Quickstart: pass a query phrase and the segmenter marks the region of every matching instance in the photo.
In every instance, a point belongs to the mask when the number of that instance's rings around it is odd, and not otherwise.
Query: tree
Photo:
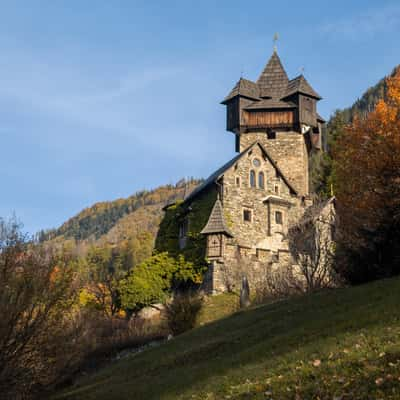
[[[68,258],[63,255],[57,255],[51,249],[38,246],[21,233],[19,225],[14,219],[9,222],[0,219],[0,391],[2,398],[26,398],[45,386],[58,382],[64,376],[64,372],[74,368],[79,357],[76,352],[81,334],[78,320],[70,315],[76,292],[73,271],[67,268]]]
[[[334,238],[336,218],[335,215],[335,201],[332,199],[327,201],[316,201],[306,212],[305,216],[295,225],[290,228],[288,234],[289,248],[294,261],[297,264],[291,268],[290,274],[291,286],[295,289],[302,292],[311,292],[322,288],[335,286],[337,283],[337,278],[334,268],[334,261],[335,247]]]
[[[121,303],[119,289],[119,281],[125,276],[127,272],[124,261],[123,256],[117,248],[112,248],[108,245],[103,247],[92,247],[89,251],[86,259],[88,278],[85,290],[91,295],[95,305],[98,308],[108,317],[112,317],[120,311]]]
[[[344,134],[340,136],[334,149],[335,190],[338,201],[338,210],[341,223],[340,236],[340,252],[346,260],[342,265],[342,273],[351,281],[356,282],[400,273],[399,264],[400,244],[395,239],[400,233],[400,75],[399,69],[393,76],[387,79],[387,89],[386,100],[380,100],[373,111],[364,118],[355,118],[351,125],[347,127]]]

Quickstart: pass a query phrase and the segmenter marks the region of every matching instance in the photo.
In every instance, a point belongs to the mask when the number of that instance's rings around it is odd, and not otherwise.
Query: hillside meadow
[[[164,400],[175,399],[230,399],[234,400],[253,399],[398,399],[400,395],[400,315],[398,305],[400,301],[400,278],[393,278],[355,287],[331,290],[239,311],[228,317],[207,324],[177,337],[161,346],[112,364],[92,375],[82,379],[73,386],[55,395],[53,399],[77,400],[128,399]]]

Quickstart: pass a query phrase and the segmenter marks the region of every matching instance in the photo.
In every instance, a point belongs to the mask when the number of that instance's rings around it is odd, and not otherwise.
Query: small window
[[[256,187],[256,177],[255,172],[256,171],[252,170],[250,172],[250,187]]]
[[[189,222],[187,218],[185,218],[185,220],[180,224],[179,233],[179,237],[182,238],[187,236],[189,226]]]
[[[267,138],[270,139],[276,139],[276,132],[270,131],[268,131],[267,134]]]
[[[261,162],[258,158],[254,158],[256,159],[253,159],[253,163],[254,167],[258,168],[259,167],[261,166]]]
[[[280,186],[276,185],[274,187],[275,194],[279,194],[279,187]]]
[[[240,187],[240,177],[236,177],[236,186],[239,187]]]
[[[250,210],[245,209],[244,211],[243,209],[243,220],[247,222],[251,222],[252,218],[252,211]]]
[[[275,214],[275,220],[276,224],[278,224],[282,225],[283,223],[283,217],[282,212],[278,211],[276,211]]]
[[[264,173],[263,172],[259,172],[258,179],[258,185],[260,189],[264,189],[265,185]]]

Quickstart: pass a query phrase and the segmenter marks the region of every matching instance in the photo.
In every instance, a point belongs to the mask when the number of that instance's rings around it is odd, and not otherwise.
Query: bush
[[[166,306],[166,314],[169,328],[174,335],[177,335],[194,328],[199,313],[202,307],[203,299],[198,293],[187,292],[187,293],[176,294],[171,303]]]

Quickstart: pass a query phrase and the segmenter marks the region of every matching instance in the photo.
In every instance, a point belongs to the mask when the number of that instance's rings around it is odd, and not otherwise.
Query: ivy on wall
[[[207,262],[205,258],[206,254],[206,237],[200,233],[206,224],[217,197],[216,187],[212,186],[197,197],[189,204],[181,202],[168,207],[162,220],[156,240],[155,248],[157,252],[168,252],[171,256],[176,257],[182,254],[186,260],[193,263],[200,270],[206,271]],[[188,221],[188,228],[186,245],[184,249],[179,249],[179,228],[184,222],[186,218]]]

